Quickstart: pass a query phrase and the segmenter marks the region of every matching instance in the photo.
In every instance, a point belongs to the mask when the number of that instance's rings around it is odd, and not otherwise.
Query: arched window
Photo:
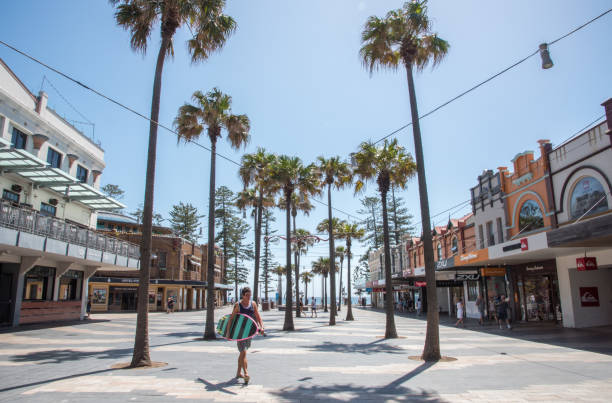
[[[571,219],[577,219],[586,214],[589,215],[608,210],[608,204],[605,190],[599,181],[592,177],[584,177],[577,182],[572,192],[570,200],[570,209]]]
[[[437,246],[437,256],[438,260],[441,260],[442,258],[442,247],[441,243],[438,243]]]
[[[458,250],[458,244],[457,237],[453,237],[451,244],[451,251],[453,255],[457,254]]]
[[[542,211],[536,202],[532,200],[527,200],[523,205],[520,211],[519,220],[519,231],[526,232],[535,230],[544,226],[543,217]]]

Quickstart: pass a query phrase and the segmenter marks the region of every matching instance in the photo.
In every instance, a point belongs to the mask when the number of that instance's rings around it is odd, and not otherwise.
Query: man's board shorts
[[[249,347],[250,349],[251,343],[251,339],[246,339],[248,340],[237,341],[237,345],[239,352],[242,352],[248,350]]]

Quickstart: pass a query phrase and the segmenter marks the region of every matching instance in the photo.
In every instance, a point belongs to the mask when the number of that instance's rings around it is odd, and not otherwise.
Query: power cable
[[[519,65],[538,53],[540,49],[538,49],[513,64],[465,91],[447,101],[419,117],[419,121],[424,118],[431,115],[437,111],[471,92]],[[549,43],[547,44],[550,46],[571,35],[612,11],[612,9],[609,9],[601,14]],[[412,121],[378,140],[373,144],[376,144],[388,138],[413,124]]]

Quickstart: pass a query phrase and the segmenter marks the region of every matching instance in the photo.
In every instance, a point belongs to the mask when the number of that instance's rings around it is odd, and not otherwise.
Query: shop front
[[[487,267],[481,269],[481,275],[483,280],[484,292],[486,299],[485,314],[488,319],[493,320],[497,319],[496,309],[501,300],[501,296],[508,297],[509,295],[508,289],[509,289],[506,279],[506,267]]]
[[[559,297],[556,263],[555,260],[549,260],[538,262],[511,266],[511,277],[514,285],[515,293],[518,293],[518,307],[520,310],[516,317],[518,320],[530,322],[557,321],[561,321],[561,307]]]

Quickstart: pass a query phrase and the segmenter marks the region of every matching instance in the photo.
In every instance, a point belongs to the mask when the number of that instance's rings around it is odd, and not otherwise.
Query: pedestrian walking
[[[419,297],[418,297],[415,304],[416,305],[417,315],[420,316],[421,316],[422,306],[421,298]]]
[[[239,313],[250,317],[259,325],[260,331],[263,335],[264,329],[263,322],[259,313],[257,303],[251,300],[251,290],[248,286],[241,290],[241,300],[235,304],[230,321],[230,327],[234,319],[235,315]],[[246,339],[248,340],[237,341],[237,347],[239,352],[237,373],[235,378],[244,378],[245,384],[249,384],[250,378],[248,371],[248,366],[246,354],[251,345],[251,339]]]
[[[174,301],[172,297],[168,297],[167,304],[167,314],[172,313],[173,311]]]
[[[87,319],[90,319],[91,309],[91,296],[88,300],[86,307]]]
[[[484,308],[485,304],[482,295],[479,294],[476,301],[476,306],[479,312],[479,323],[482,327],[484,324]]]
[[[463,323],[464,317],[464,306],[463,301],[460,297],[456,303],[457,313],[457,317],[458,319],[454,326],[458,326],[460,323],[462,327],[463,325],[464,327],[464,321]]]
[[[311,317],[318,317],[317,312],[316,302],[315,297],[312,297],[311,308]]]
[[[498,320],[499,328],[502,329],[502,322],[505,321],[508,329],[511,329],[511,327],[508,316],[508,307],[509,307],[504,295],[501,295],[499,304],[497,306],[497,316]]]

